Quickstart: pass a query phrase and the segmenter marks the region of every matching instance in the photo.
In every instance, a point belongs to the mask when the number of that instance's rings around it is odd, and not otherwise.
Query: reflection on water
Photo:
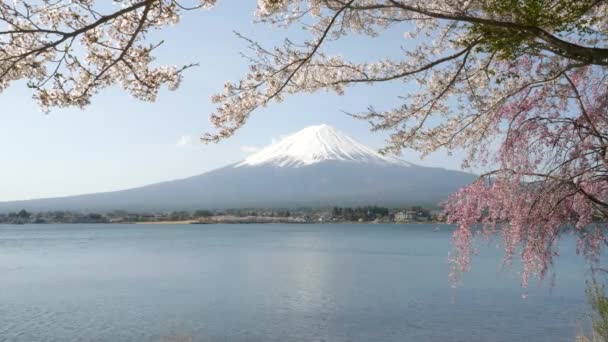
[[[572,341],[586,310],[584,292],[585,267],[574,251],[574,242],[568,238],[562,244],[557,265],[557,285],[550,292],[546,285],[531,285],[527,301],[522,300],[517,271],[500,272],[501,256],[494,248],[482,248],[461,288],[450,289],[447,260],[451,227],[432,225],[357,225],[177,225],[173,226],[91,225],[0,226],[0,340],[13,341],[337,341]]]

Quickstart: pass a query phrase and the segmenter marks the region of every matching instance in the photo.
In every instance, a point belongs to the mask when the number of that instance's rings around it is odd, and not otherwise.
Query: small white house
[[[414,211],[400,211],[395,214],[395,222],[406,222],[415,220],[418,214]]]

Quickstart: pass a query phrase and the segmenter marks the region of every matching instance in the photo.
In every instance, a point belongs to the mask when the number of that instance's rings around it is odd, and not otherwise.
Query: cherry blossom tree
[[[397,108],[377,111],[374,107],[353,116],[370,121],[372,129],[391,132],[384,153],[398,153],[404,149],[414,149],[423,155],[442,149],[468,151],[463,167],[490,170],[475,182],[452,196],[446,204],[449,221],[458,225],[453,237],[455,250],[451,257],[454,277],[469,269],[474,237],[477,233],[486,238],[500,235],[506,252],[505,261],[509,265],[516,254],[521,258],[523,286],[527,286],[530,275],[545,278],[557,253],[557,241],[563,232],[578,234],[578,250],[592,261],[597,261],[600,248],[606,241],[602,234],[602,225],[593,225],[595,220],[608,218],[608,2],[593,0],[259,0],[257,16],[262,23],[283,26],[302,24],[311,36],[306,42],[286,41],[282,46],[268,48],[248,39],[253,54],[249,72],[238,82],[225,84],[223,91],[212,98],[219,106],[210,119],[219,131],[203,136],[204,141],[216,141],[229,137],[245,123],[253,111],[292,94],[331,91],[341,96],[351,85],[393,82],[396,86],[410,82],[418,84],[418,91],[403,94],[403,103]],[[333,42],[354,33],[373,37],[394,26],[402,28],[406,36],[401,59],[384,59],[371,63],[358,63],[341,56],[328,55],[323,50]]]
[[[152,30],[177,23],[182,12],[196,9],[212,7],[214,0],[119,0],[111,1],[77,0],[11,1],[5,0],[0,2],[0,91],[5,90],[13,81],[24,80],[34,91],[34,97],[43,108],[75,106],[82,107],[89,104],[91,97],[101,89],[116,84],[137,98],[147,101],[154,101],[160,87],[165,84],[170,90],[178,87],[183,71],[193,65],[177,66],[154,66],[153,52],[162,42],[146,42],[146,34]]]

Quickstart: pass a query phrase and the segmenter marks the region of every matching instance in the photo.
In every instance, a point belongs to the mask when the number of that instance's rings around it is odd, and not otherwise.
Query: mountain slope
[[[282,140],[240,162],[196,176],[184,179],[154,184],[138,188],[113,192],[58,198],[0,203],[0,212],[25,208],[31,211],[56,210],[73,210],[106,211],[117,209],[138,210],[162,210],[251,207],[281,207],[373,204],[394,206],[416,203],[436,203],[446,198],[449,193],[474,180],[476,176],[466,173],[436,168],[421,167],[398,159],[383,156],[328,126],[322,125],[309,127]]]

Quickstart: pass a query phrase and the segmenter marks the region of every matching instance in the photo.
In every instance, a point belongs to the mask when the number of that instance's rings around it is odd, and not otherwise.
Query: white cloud
[[[256,146],[250,145],[243,145],[239,147],[242,152],[249,153],[254,153],[260,150],[261,148]]]
[[[186,147],[192,145],[194,140],[192,136],[188,135],[184,135],[180,137],[176,143],[176,146],[179,147]]]
[[[240,150],[245,153],[251,154],[259,151],[268,146],[264,146],[246,145],[240,145]],[[271,138],[271,145],[276,144],[288,136],[285,135],[279,135],[281,136]]]

